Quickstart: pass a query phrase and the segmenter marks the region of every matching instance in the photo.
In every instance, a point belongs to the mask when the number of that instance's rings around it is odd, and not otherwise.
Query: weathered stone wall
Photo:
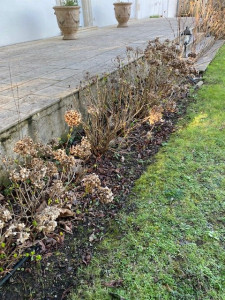
[[[77,91],[72,94],[60,100],[54,104],[44,109],[22,121],[18,124],[12,127],[0,134],[0,152],[2,157],[6,155],[10,157],[17,157],[13,151],[14,144],[20,139],[26,136],[30,136],[35,142],[40,141],[47,144],[51,139],[61,137],[67,133],[68,129],[64,120],[64,115],[65,111],[72,108],[84,111],[84,104],[79,103],[79,91]],[[5,169],[4,169],[2,160],[1,158],[0,167],[0,184],[4,184],[7,180],[7,176],[5,176]]]

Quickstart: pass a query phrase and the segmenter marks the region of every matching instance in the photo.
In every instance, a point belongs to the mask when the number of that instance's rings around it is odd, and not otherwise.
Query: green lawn
[[[136,300],[163,299],[201,299],[208,300],[225,299],[225,256],[224,252],[225,192],[225,47],[223,47],[209,68],[205,76],[205,84],[196,96],[196,101],[190,104],[186,118],[179,122],[177,131],[157,155],[154,163],[150,166],[145,174],[137,181],[135,189],[137,195],[129,201],[135,201],[138,207],[136,211],[130,214],[121,212],[116,221],[112,221],[112,227],[110,232],[98,247],[90,265],[86,268],[80,268],[77,275],[80,281],[79,288],[72,294],[71,299],[94,299],[98,300],[117,299]],[[123,280],[123,285],[118,287],[107,287],[103,285],[113,280]]]

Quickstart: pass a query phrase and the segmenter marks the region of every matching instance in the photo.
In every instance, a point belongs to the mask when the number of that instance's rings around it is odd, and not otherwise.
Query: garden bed
[[[22,268],[1,290],[4,299],[64,299],[78,281],[76,275],[81,265],[88,265],[92,259],[94,245],[102,239],[117,217],[117,213],[123,208],[129,213],[135,210],[136,204],[127,205],[127,197],[134,183],[157,152],[161,145],[165,146],[170,135],[175,129],[175,123],[183,115],[190,100],[186,97],[192,80],[188,77],[196,74],[190,63],[179,59],[180,51],[167,40],[163,45],[157,40],[150,43],[144,54],[148,64],[138,61],[136,74],[128,75],[130,70],[119,67],[118,73],[119,79],[110,80],[106,77],[99,83],[97,77],[97,93],[90,87],[86,96],[91,104],[89,112],[90,118],[82,121],[84,130],[78,140],[73,135],[73,127],[81,122],[79,113],[72,111],[67,113],[65,119],[71,129],[63,150],[57,146],[47,146],[33,143],[29,138],[19,141],[14,150],[24,158],[23,162],[17,161],[18,169],[11,171],[12,186],[6,189],[2,209],[4,223],[2,239],[2,265],[7,267],[2,272],[12,269],[12,261],[27,255],[33,260],[33,264],[26,263]],[[36,253],[28,247],[39,244],[39,249]],[[13,228],[12,214],[18,223]],[[79,168],[84,163],[86,168]],[[20,233],[18,224],[22,229]],[[145,74],[143,79],[140,74]]]
[[[148,164],[154,160],[154,156],[162,146],[165,146],[170,135],[175,130],[176,122],[185,115],[186,107],[191,101],[187,98],[180,101],[179,109],[179,113],[171,113],[166,116],[166,122],[157,128],[153,134],[154,138],[151,140],[146,140],[146,132],[151,128],[147,124],[143,125],[134,132],[132,136],[126,142],[126,148],[115,152],[109,152],[100,158],[90,160],[89,170],[90,174],[94,171],[112,190],[115,196],[115,202],[109,206],[105,207],[100,205],[95,206],[89,213],[80,214],[76,219],[72,221],[74,228],[72,234],[68,234],[60,243],[55,243],[55,241],[50,239],[49,244],[42,254],[42,261],[30,263],[30,261],[24,264],[8,283],[3,286],[1,290],[4,299],[60,299],[65,296],[76,286],[78,281],[76,277],[77,271],[82,265],[88,265],[91,261],[95,251],[96,246],[110,229],[118,213],[121,209],[126,211],[128,214],[136,209],[136,204],[128,205],[128,198],[136,180],[143,172]]]
[[[83,267],[78,270],[77,276],[79,283],[69,299],[143,299],[211,299],[220,300],[224,299],[224,266],[225,261],[224,248],[225,244],[224,235],[224,195],[224,178],[225,174],[224,157],[225,145],[224,141],[225,119],[224,105],[225,97],[225,47],[223,47],[204,75],[205,84],[198,92],[193,94],[194,101],[188,108],[186,116],[177,125],[178,130],[171,137],[166,146],[161,149],[147,170],[136,183],[134,190],[136,194],[130,197],[127,207],[135,205],[136,209],[128,215],[126,208],[120,213],[104,240],[97,248],[95,257],[92,262],[87,268]]]

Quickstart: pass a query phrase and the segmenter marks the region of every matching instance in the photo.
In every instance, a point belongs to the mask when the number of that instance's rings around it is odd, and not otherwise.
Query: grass
[[[129,215],[122,211],[116,221],[112,221],[111,231],[97,248],[95,256],[88,267],[79,269],[77,276],[80,283],[76,291],[71,295],[71,299],[96,299],[100,300],[115,299],[137,300],[162,299],[201,299],[208,300],[225,299],[225,262],[224,245],[225,175],[225,47],[223,47],[209,68],[205,76],[205,84],[195,96],[196,100],[190,105],[186,117],[179,122],[177,132],[171,136],[170,140],[160,151],[144,175],[137,181],[135,189],[136,196],[129,201],[137,203],[137,210]],[[106,287],[104,283],[116,284],[115,280],[123,280],[122,286],[116,287]]]

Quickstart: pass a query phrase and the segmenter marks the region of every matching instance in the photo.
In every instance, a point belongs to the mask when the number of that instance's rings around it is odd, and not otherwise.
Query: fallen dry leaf
[[[123,280],[121,279],[117,279],[119,280],[113,280],[107,283],[102,284],[107,287],[115,287],[113,288],[118,287],[124,286],[123,285]]]
[[[86,265],[88,265],[90,263],[91,259],[91,254],[90,253],[86,253],[82,258],[82,262]]]
[[[75,213],[72,211],[68,209],[60,209],[60,213],[59,217],[70,217],[75,216]]]
[[[36,212],[38,213],[42,211],[47,207],[47,204],[44,200],[37,209]]]
[[[90,236],[89,239],[90,242],[93,242],[96,238],[94,231]]]
[[[73,226],[71,222],[69,221],[67,221],[63,222],[65,221],[60,221],[59,224],[63,225],[63,226],[66,232],[67,230],[68,233],[72,233],[72,230]]]

